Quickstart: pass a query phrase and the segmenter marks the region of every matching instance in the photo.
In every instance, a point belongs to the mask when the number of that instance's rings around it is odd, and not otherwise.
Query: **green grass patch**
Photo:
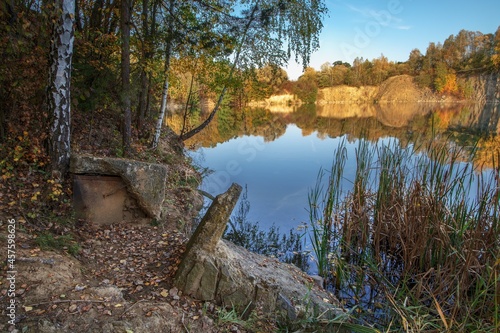
[[[44,232],[38,236],[35,240],[36,244],[43,250],[52,250],[50,249],[59,250],[63,250],[68,252],[69,254],[74,255],[78,254],[80,250],[79,244],[75,241],[71,235],[60,235],[56,236],[48,232]]]

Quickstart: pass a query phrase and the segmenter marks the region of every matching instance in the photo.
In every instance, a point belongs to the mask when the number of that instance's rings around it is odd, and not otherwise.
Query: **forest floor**
[[[86,223],[73,231],[81,250],[75,255],[70,255],[66,246],[59,250],[41,247],[33,234],[22,232],[16,233],[15,289],[16,297],[15,326],[8,325],[6,307],[2,307],[2,319],[0,331],[7,332],[115,332],[252,332],[260,331],[269,332],[276,330],[274,323],[258,315],[248,321],[243,321],[230,309],[223,309],[210,302],[201,302],[184,295],[171,285],[187,239],[183,233],[160,226],[132,224],[120,224],[97,227]],[[2,267],[1,298],[8,302],[9,281],[6,267]],[[7,263],[3,255],[2,263]],[[2,232],[2,239],[7,236]]]
[[[10,174],[4,172],[0,181],[0,238],[2,246],[0,253],[0,301],[7,305],[15,299],[15,309],[1,308],[0,332],[7,332],[259,332],[271,332],[277,329],[275,320],[264,314],[253,314],[243,322],[231,308],[223,308],[209,302],[201,302],[184,295],[173,286],[173,279],[192,228],[192,221],[197,216],[201,203],[196,188],[200,178],[182,151],[182,147],[171,132],[166,132],[159,151],[149,151],[144,143],[134,146],[135,159],[168,164],[169,172],[165,205],[168,213],[165,220],[148,224],[133,223],[97,226],[73,216],[71,206],[71,180],[59,183],[44,171],[48,161],[47,156],[23,156],[26,162],[20,163],[12,153],[2,157],[3,166],[12,165]],[[112,140],[119,141],[107,127],[106,115],[99,120],[100,128],[84,125],[73,134],[74,152],[91,153],[100,156],[113,156],[118,151]],[[9,262],[7,246],[9,238],[15,237],[14,260]],[[15,219],[15,231],[7,226]],[[25,139],[21,137],[13,143],[19,145]]]

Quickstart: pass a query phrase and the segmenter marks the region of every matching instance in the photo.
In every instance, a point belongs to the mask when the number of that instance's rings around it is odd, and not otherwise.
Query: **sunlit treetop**
[[[327,13],[327,9],[323,1],[311,0],[253,0],[235,2],[233,24],[233,33],[240,36],[240,40],[245,38],[243,47],[240,67],[262,67],[270,63],[281,66],[287,63],[292,56],[298,62],[302,63],[304,68],[308,66],[311,53],[319,48],[319,35],[323,27],[322,21]],[[246,25],[250,26],[245,34]]]

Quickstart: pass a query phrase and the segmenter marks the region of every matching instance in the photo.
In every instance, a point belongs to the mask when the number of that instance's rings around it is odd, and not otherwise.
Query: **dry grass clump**
[[[326,172],[321,172],[316,186],[309,194],[309,207],[312,230],[311,237],[320,273],[329,280],[331,286],[348,305],[359,308],[360,319],[373,321],[388,331],[403,329],[408,332],[427,331],[469,331],[494,332],[500,325],[499,273],[500,233],[499,213],[500,209],[500,167],[481,171],[469,163],[463,163],[462,151],[458,148],[432,143],[419,153],[401,147],[395,142],[379,146],[372,146],[365,140],[360,140],[356,152],[356,170],[352,189],[344,192],[341,184],[346,158],[344,142],[339,146],[325,188],[322,179]]]

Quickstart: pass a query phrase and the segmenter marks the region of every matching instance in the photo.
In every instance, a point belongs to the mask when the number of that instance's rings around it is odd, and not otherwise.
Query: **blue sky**
[[[310,66],[318,70],[322,64],[339,60],[351,63],[357,57],[371,60],[378,57],[382,54],[392,61],[406,61],[412,49],[417,48],[424,54],[430,42],[442,42],[451,35],[455,35],[461,30],[479,31],[483,33],[494,33],[500,25],[500,0],[455,1],[447,0],[356,0],[352,1],[342,0],[324,0],[330,12],[324,20],[324,27],[320,37],[321,48],[312,54]],[[286,69],[290,79],[297,79],[302,71],[302,67],[291,60],[289,65]]]

